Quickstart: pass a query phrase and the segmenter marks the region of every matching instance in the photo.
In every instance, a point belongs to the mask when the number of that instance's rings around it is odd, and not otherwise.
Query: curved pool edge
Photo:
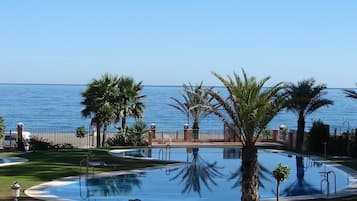
[[[65,177],[42,183],[31,187],[25,190],[24,193],[28,196],[39,200],[52,201],[76,201],[78,200],[67,199],[59,197],[49,193],[46,189],[46,188],[51,187],[61,186],[72,183],[79,179],[80,175],[76,175],[78,176],[73,176]],[[162,168],[162,166],[160,167],[149,167],[140,169],[128,170],[116,171],[104,172],[93,175],[96,177],[102,177],[109,176],[126,174],[135,173],[145,172],[145,171],[149,170]],[[182,164],[176,163],[178,164],[168,164],[164,166],[166,167],[177,166]]]
[[[0,163],[0,167],[15,165],[27,162],[29,160],[21,157],[0,157],[2,159],[6,162],[4,163]]]
[[[331,193],[328,197],[326,194],[319,194],[307,195],[299,196],[279,197],[279,201],[300,201],[314,199],[324,199],[328,200],[329,199],[340,198],[350,196],[357,195],[357,170],[355,170],[349,167],[334,162],[323,158],[318,156],[311,156],[319,162],[332,166],[346,173],[347,174],[352,178],[350,184],[345,188],[335,193]],[[261,199],[261,201],[276,201],[276,198],[268,198],[266,199]]]

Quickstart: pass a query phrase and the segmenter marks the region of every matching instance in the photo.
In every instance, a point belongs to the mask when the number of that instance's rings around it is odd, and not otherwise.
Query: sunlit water
[[[81,111],[84,107],[79,103],[82,101],[81,92],[85,90],[86,85],[53,85],[9,84],[0,84],[0,115],[4,118],[7,129],[15,129],[19,120],[25,124],[25,129],[33,132],[42,131],[74,132],[77,127],[83,125],[88,128],[90,120],[82,118]],[[143,101],[146,106],[144,117],[144,121],[149,125],[155,122],[158,131],[174,132],[183,129],[183,125],[187,122],[186,115],[168,105],[174,103],[170,97],[182,98],[182,86],[144,86],[143,93],[146,97]],[[313,120],[321,119],[325,123],[330,125],[330,130],[332,134],[336,128],[337,133],[345,132],[347,129],[357,128],[357,122],[356,116],[357,112],[357,104],[356,100],[350,98],[346,98],[342,89],[328,89],[325,97],[334,101],[334,105],[322,108],[306,118],[306,129],[310,127]],[[282,123],[292,129],[296,128],[297,119],[294,113],[283,111],[269,123],[269,128],[274,129],[278,128]],[[223,125],[221,121],[212,115],[200,122],[200,129],[206,133],[222,133]],[[223,95],[227,93],[223,87],[215,87]],[[133,120],[129,120],[129,125],[132,121]]]

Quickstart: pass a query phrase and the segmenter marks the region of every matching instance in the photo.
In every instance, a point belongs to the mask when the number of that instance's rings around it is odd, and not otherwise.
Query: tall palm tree
[[[199,122],[210,114],[211,114],[211,109],[210,111],[207,107],[203,107],[205,102],[210,103],[214,99],[205,91],[203,86],[203,82],[201,82],[201,83],[195,86],[191,85],[191,83],[187,84],[183,84],[183,91],[182,95],[183,101],[175,97],[170,97],[174,102],[174,104],[168,104],[171,106],[175,108],[183,113],[187,115],[187,123],[189,123],[190,115],[194,123],[193,124],[192,126],[194,139],[198,139],[199,135]]]
[[[357,92],[352,90],[344,90],[344,92],[346,95],[346,96],[350,98],[357,99]]]
[[[113,76],[107,73],[99,79],[95,79],[90,83],[88,84],[86,89],[82,93],[83,101],[80,103],[86,107],[81,112],[83,117],[87,118],[91,118],[91,122],[96,126],[97,134],[97,147],[100,147],[101,142],[101,138],[100,133],[102,126],[104,126],[103,139],[102,144],[103,146],[106,139],[106,134],[107,126],[114,122],[116,120],[114,117],[114,110],[115,104],[116,88],[118,81],[117,76]]]
[[[296,150],[301,152],[304,140],[305,118],[309,115],[314,112],[318,109],[324,106],[332,105],[334,103],[331,100],[322,98],[325,93],[326,85],[322,84],[318,85],[315,85],[315,79],[307,79],[300,82],[296,85],[292,83],[289,84],[287,90],[288,99],[286,103],[287,110],[294,112],[298,116],[297,127]]]
[[[271,78],[267,77],[259,81],[254,77],[248,77],[244,70],[242,70],[243,76],[241,77],[235,72],[233,78],[229,76],[226,79],[215,73],[212,74],[220,80],[228,91],[228,98],[223,97],[217,92],[211,89],[207,92],[212,96],[219,105],[206,104],[225,124],[226,124],[237,133],[234,133],[242,139],[242,177],[241,179],[242,189],[241,201],[254,201],[259,200],[258,164],[257,159],[257,149],[255,145],[256,141],[268,124],[277,114],[282,109],[285,98],[280,92],[284,87],[281,82],[269,88],[263,88],[264,84]]]
[[[116,97],[116,101],[118,105],[117,107],[116,114],[118,119],[122,118],[121,119],[122,123],[121,132],[126,132],[127,126],[127,118],[129,117],[133,117],[137,119],[139,119],[143,117],[145,106],[143,102],[140,101],[147,96],[141,94],[143,88],[142,83],[143,82],[135,83],[134,79],[130,77],[123,76],[119,78],[119,79],[117,87],[117,92],[118,96]]]

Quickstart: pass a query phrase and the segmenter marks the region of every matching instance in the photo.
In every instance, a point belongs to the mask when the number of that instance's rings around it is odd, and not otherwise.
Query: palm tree
[[[205,102],[210,103],[213,99],[204,89],[202,81],[200,84],[195,86],[191,85],[191,83],[187,84],[183,84],[183,91],[182,95],[183,101],[180,101],[178,98],[174,97],[169,97],[176,103],[174,104],[168,104],[171,106],[175,108],[183,113],[187,115],[187,123],[189,123],[189,121],[190,115],[193,120],[193,124],[192,126],[194,139],[198,139],[199,135],[199,122],[210,114],[211,114],[211,112],[207,107],[203,107]]]
[[[122,133],[126,132],[127,124],[126,122],[128,117],[133,117],[137,119],[139,119],[143,117],[145,106],[143,102],[140,101],[147,96],[143,95],[140,94],[143,88],[142,83],[143,82],[135,83],[133,79],[134,78],[122,76],[119,79],[117,87],[117,92],[118,96],[116,98],[117,105],[116,114],[118,119],[120,119],[121,117],[122,125],[121,129]]]
[[[346,96],[350,98],[357,99],[357,92],[352,90],[344,90],[344,92],[346,95]]]
[[[306,116],[314,112],[318,109],[324,106],[332,105],[334,103],[331,100],[322,98],[325,93],[326,85],[323,84],[319,85],[315,85],[315,79],[308,79],[306,80],[300,81],[297,85],[290,83],[287,89],[288,101],[287,99],[286,105],[287,109],[295,113],[298,117],[297,127],[296,148],[297,151],[301,151],[304,139],[305,120]]]
[[[283,107],[283,103],[286,98],[279,92],[285,87],[280,83],[268,88],[263,88],[264,84],[271,78],[267,77],[260,81],[259,81],[254,77],[248,77],[244,70],[242,70],[243,76],[241,77],[235,73],[233,78],[229,76],[225,79],[221,76],[215,73],[212,74],[220,80],[228,91],[228,98],[224,98],[217,92],[211,89],[208,90],[208,93],[213,96],[218,105],[207,104],[208,107],[227,125],[233,130],[234,130],[236,135],[240,137],[242,141],[242,168],[241,166],[242,176],[241,180],[242,188],[242,192],[241,201],[254,201],[259,200],[259,193],[257,151],[255,144],[258,138],[266,127],[268,123],[272,120]]]
[[[116,91],[116,87],[118,82],[118,78],[107,73],[106,72],[99,80],[95,79],[90,83],[88,85],[85,91],[83,91],[81,95],[85,99],[80,103],[86,107],[82,111],[82,116],[86,118],[92,118],[91,123],[96,126],[97,132],[97,147],[100,147],[101,140],[100,133],[102,126],[104,126],[103,135],[103,139],[102,144],[103,146],[106,139],[107,126],[116,121],[114,114],[115,103]]]

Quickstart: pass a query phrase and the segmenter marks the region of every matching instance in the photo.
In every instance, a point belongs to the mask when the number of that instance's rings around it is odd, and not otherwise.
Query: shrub
[[[119,131],[117,135],[113,137],[108,139],[107,142],[110,146],[145,146],[149,143],[145,140],[149,131],[147,125],[143,122],[139,120],[134,123],[131,127],[127,128],[126,132],[121,132],[120,128],[118,128]]]
[[[36,137],[32,137],[30,140],[30,149],[33,150],[45,150],[52,149],[53,147],[50,142],[49,142],[45,139]]]
[[[73,148],[72,144],[67,143],[63,144],[56,144],[54,145],[46,139],[43,138],[33,137],[30,140],[29,145],[30,143],[30,149],[34,151],[39,150],[44,150],[61,149],[73,149]]]
[[[79,126],[81,127],[77,127],[76,132],[76,137],[79,138],[84,138],[88,133],[84,126]]]
[[[324,148],[323,143],[326,142],[326,144],[329,140],[329,126],[324,124],[321,120],[318,120],[313,122],[313,125],[309,133],[309,138],[308,142],[309,148],[310,151],[318,153],[322,153],[324,152]]]

